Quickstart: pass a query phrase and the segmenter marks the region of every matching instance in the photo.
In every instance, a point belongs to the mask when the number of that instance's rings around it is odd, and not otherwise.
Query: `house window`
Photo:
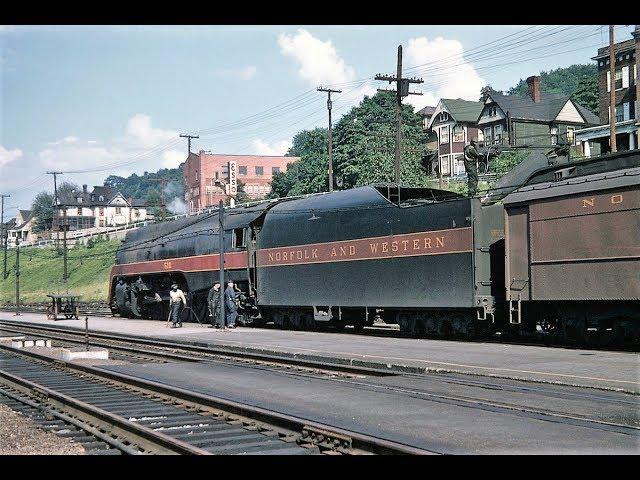
[[[440,157],[440,168],[443,176],[449,175],[450,174],[449,155],[445,155]]]
[[[574,133],[575,131],[575,127],[568,126],[567,129],[566,138],[567,136],[567,142],[571,145],[575,144],[575,137]]]
[[[104,201],[104,196],[100,195],[99,197],[99,201],[102,201],[100,202]]]
[[[133,214],[134,217],[138,217],[139,216],[139,212],[138,209],[133,208],[135,209],[132,210]]]
[[[260,176],[264,175],[264,167],[260,166],[256,166],[255,169],[255,174]]]
[[[115,209],[115,213],[117,214],[121,214],[121,207],[116,207]]]
[[[216,171],[215,174],[215,180],[219,180],[219,172]]]
[[[503,130],[502,129],[502,125],[495,125],[494,130],[494,143],[496,144],[501,143],[502,139],[502,134]]]
[[[494,104],[494,106],[491,106],[489,110],[489,115],[492,116],[496,116],[497,114],[497,108]]]
[[[239,175],[247,175],[247,166],[239,166],[238,173],[239,171]]]
[[[441,121],[445,121],[449,120],[449,114],[446,112],[442,112],[440,115],[440,117]]]
[[[485,128],[484,129],[484,138],[485,144],[492,142],[491,127],[487,127]]]
[[[623,79],[622,70],[620,69],[616,69],[615,72],[615,90],[618,90],[623,88]]]
[[[464,142],[464,127],[462,126],[455,126],[453,130],[453,142]]]
[[[276,166],[275,166],[273,167],[272,168],[272,174],[275,174],[280,172],[280,167]]]
[[[558,127],[550,127],[551,141],[551,145],[557,145],[558,141]]]
[[[82,197],[77,197],[77,201],[78,203],[82,203],[83,201]]]
[[[449,142],[449,126],[445,126],[440,129],[440,144],[445,144]]]
[[[104,216],[104,209],[105,208],[101,207],[99,209],[99,216]]]

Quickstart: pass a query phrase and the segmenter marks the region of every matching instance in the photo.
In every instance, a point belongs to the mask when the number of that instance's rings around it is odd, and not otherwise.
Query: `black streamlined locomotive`
[[[328,324],[338,329],[351,324],[357,329],[373,324],[375,318],[400,325],[401,331],[414,334],[471,335],[498,330],[541,331],[563,338],[583,339],[589,329],[599,330],[608,339],[638,344],[640,288],[640,152],[631,150],[573,163],[543,164],[533,171],[530,164],[520,167],[526,178],[517,185],[509,185],[518,175],[504,178],[493,193],[483,199],[465,197],[444,190],[375,185],[299,198],[287,198],[232,208],[225,212],[225,278],[232,278],[243,292],[244,323],[272,322],[282,328],[311,329]],[[207,213],[142,228],[128,234],[119,251],[111,277],[110,301],[114,312],[124,316],[163,319],[166,314],[169,285],[176,281],[189,296],[190,312],[201,320],[207,316],[206,292],[218,278],[218,212]],[[113,293],[119,277],[130,287],[127,294],[118,298]]]

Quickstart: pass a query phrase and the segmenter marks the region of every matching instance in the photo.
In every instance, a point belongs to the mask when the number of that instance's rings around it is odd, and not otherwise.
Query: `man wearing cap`
[[[182,322],[180,316],[182,303],[186,307],[186,299],[182,290],[179,289],[177,284],[173,283],[171,287],[171,291],[169,292],[170,298],[170,317],[172,321],[172,325],[171,328],[182,327]]]

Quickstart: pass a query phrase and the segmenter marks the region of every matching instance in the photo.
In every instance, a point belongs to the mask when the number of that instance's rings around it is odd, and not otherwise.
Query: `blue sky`
[[[1,106],[0,191],[12,194],[8,206],[27,208],[35,192],[51,185],[51,178],[43,175],[46,170],[103,170],[63,176],[79,184],[99,184],[108,174],[126,174],[176,165],[184,160],[186,145],[176,135],[183,132],[201,132],[201,138],[194,141],[192,150],[206,149],[221,153],[279,154],[285,151],[293,135],[302,129],[326,124],[326,97],[312,90],[320,84],[342,86],[344,93],[334,99],[335,118],[383,83],[372,81],[376,73],[394,73],[397,44],[403,44],[405,68],[423,64],[407,73],[425,78],[422,97],[408,97],[416,107],[436,103],[439,97],[477,99],[480,88],[487,83],[498,89],[507,89],[521,79],[541,71],[577,63],[588,63],[598,47],[608,43],[608,30],[595,26],[298,26],[128,26],[38,26],[0,27]],[[627,39],[632,27],[617,27],[617,39]],[[286,101],[283,107],[267,110]]]

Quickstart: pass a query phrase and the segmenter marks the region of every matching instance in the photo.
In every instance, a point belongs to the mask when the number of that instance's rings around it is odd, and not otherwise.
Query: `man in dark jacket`
[[[220,299],[220,283],[216,282],[210,290],[208,294],[208,303],[211,316],[211,324],[209,328],[221,328]]]
[[[234,289],[234,282],[230,281],[227,283],[227,287],[225,291],[225,302],[226,312],[227,328],[235,328],[235,322],[238,315],[237,311],[236,298],[236,293]]]
[[[479,155],[477,149],[477,143],[475,140],[471,140],[470,145],[467,145],[464,149],[464,165],[468,180],[468,194],[472,197],[476,195],[478,182],[478,165]]]

